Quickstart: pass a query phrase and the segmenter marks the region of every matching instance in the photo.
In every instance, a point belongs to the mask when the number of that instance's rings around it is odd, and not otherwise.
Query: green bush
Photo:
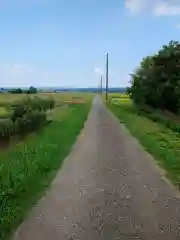
[[[44,113],[33,111],[31,111],[24,115],[23,117],[16,119],[17,129],[18,127],[18,133],[21,134],[26,134],[26,133],[34,131],[38,129],[43,125],[46,123],[46,114]]]
[[[8,139],[12,136],[16,134],[24,135],[25,134],[37,130],[46,123],[47,119],[46,118],[46,111],[49,110],[53,109],[55,105],[55,103],[53,99],[43,99],[36,97],[30,98],[30,97],[20,102],[18,102],[12,105],[12,112],[11,119],[0,122],[0,138],[3,139]]]
[[[177,133],[180,134],[180,125],[172,120],[173,119],[170,119],[162,113],[157,111],[158,110],[153,109],[149,109],[144,107],[145,108],[138,108],[136,105],[136,107],[129,110],[127,107],[126,110],[130,112],[130,111],[132,112],[137,110],[138,111],[138,115],[142,115],[149,118],[150,119],[155,122],[158,122],[164,125],[164,126]],[[135,110],[132,110],[133,109]]]
[[[7,140],[12,136],[18,132],[18,127],[16,123],[14,123],[10,120],[4,120],[0,122],[0,138],[3,139]]]
[[[18,89],[13,89],[9,90],[10,93],[15,94],[22,94],[23,92],[24,91],[20,88],[16,88]]]

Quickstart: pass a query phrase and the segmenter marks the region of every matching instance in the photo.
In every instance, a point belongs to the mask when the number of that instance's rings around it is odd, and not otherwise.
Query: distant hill
[[[55,88],[54,91],[59,92],[65,92],[67,91],[72,92],[92,92],[96,93],[100,92],[100,89],[98,88]],[[122,93],[126,92],[126,88],[109,88],[109,90],[107,90],[111,93],[113,92],[116,93]],[[103,91],[105,91],[105,88],[103,88]]]
[[[39,91],[44,92],[92,92],[96,93],[100,92],[100,89],[98,88],[70,88],[66,87],[68,88],[54,87],[41,87],[43,88],[38,88]],[[115,93],[119,93],[117,92],[121,93],[126,92],[126,88],[122,88],[110,87],[109,90],[110,93],[114,92]],[[5,88],[0,88],[3,90],[1,91],[0,92],[7,92],[12,89],[16,88],[14,87],[15,88],[11,87],[13,88],[3,87]],[[22,87],[22,89],[27,89],[29,88]],[[103,88],[103,91],[105,91],[105,88]]]

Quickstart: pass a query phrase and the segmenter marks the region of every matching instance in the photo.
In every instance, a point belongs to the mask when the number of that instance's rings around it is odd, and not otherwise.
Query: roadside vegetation
[[[179,189],[180,185],[180,106],[180,50],[180,43],[171,41],[168,45],[163,46],[155,55],[144,58],[137,69],[132,73],[131,86],[128,90],[128,94],[125,96],[119,94],[119,97],[110,97],[107,104],[112,111],[127,127],[130,131],[140,142],[144,148],[154,156],[159,165],[165,169],[168,176]]]
[[[55,175],[56,172],[60,167],[64,159],[69,152],[78,134],[82,128],[87,117],[91,104],[92,95],[87,97],[79,94],[79,98],[84,100],[80,103],[74,103],[73,100],[67,104],[63,104],[62,102],[69,99],[69,97],[64,95],[63,97],[58,93],[53,95],[53,99],[56,99],[55,104],[53,100],[53,108],[46,105],[51,103],[41,98],[41,108],[43,103],[44,109],[42,112],[44,119],[44,111],[50,108],[50,113],[51,121],[47,124],[42,125],[30,134],[26,135],[24,139],[15,143],[10,144],[8,148],[4,149],[0,152],[0,239],[3,240],[7,238],[24,217],[33,204],[35,204]],[[25,115],[25,119],[31,123],[29,115]],[[44,98],[49,100],[49,94],[43,94]],[[23,110],[28,106],[26,104],[22,104]],[[18,109],[18,114],[11,115],[20,117],[19,110]],[[32,109],[37,110],[37,105],[33,108],[31,104]],[[71,92],[71,99],[73,99],[73,95]],[[25,111],[24,115],[30,113]],[[37,113],[39,115],[39,107]],[[38,104],[39,102],[39,95],[38,97]],[[34,97],[32,103],[34,104]]]
[[[27,97],[27,98],[19,102],[13,103],[9,106],[9,117],[7,114],[7,118],[0,121],[0,140],[3,141],[10,141],[11,137],[15,135],[19,135],[21,136],[39,129],[47,122],[46,113],[48,110],[52,110],[54,107],[55,103],[53,99],[44,99],[37,97],[32,97],[34,98]]]

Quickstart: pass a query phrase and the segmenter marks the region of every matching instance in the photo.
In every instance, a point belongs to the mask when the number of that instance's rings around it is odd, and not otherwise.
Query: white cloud
[[[94,70],[95,73],[99,75],[103,75],[104,73],[102,69],[98,67],[97,66]]]
[[[125,5],[126,9],[127,9],[132,13],[138,13],[143,11],[147,8],[149,1],[145,0],[125,0]]]
[[[179,5],[170,3],[171,2],[162,2],[158,4],[154,10],[154,14],[160,16],[172,16],[179,15],[180,13],[180,3]]]
[[[135,13],[147,12],[148,10],[151,14],[152,13],[157,16],[171,16],[180,15],[180,2],[176,0],[136,0],[125,0],[125,6],[130,12]]]

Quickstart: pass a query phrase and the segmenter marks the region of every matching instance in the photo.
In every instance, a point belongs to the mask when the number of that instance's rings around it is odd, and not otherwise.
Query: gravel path
[[[164,173],[155,164],[154,160],[142,149],[134,138],[132,138],[128,132],[97,98],[96,98],[84,130],[81,134],[67,159],[46,194],[32,210],[28,217],[14,235],[13,240],[97,240],[101,239],[108,240],[120,239],[124,240],[139,239],[157,240],[161,239],[165,240],[180,239],[180,205],[179,194],[173,186],[163,177]]]

